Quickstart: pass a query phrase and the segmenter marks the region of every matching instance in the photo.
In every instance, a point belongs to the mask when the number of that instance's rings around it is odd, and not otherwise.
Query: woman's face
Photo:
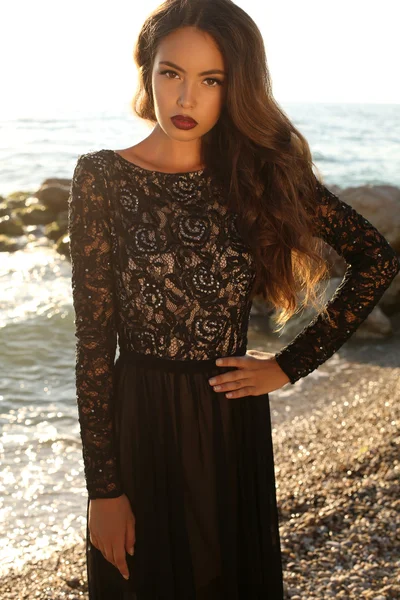
[[[159,125],[169,137],[177,140],[188,141],[201,137],[211,129],[218,120],[225,97],[226,79],[225,67],[223,57],[213,39],[208,33],[193,27],[184,27],[173,32],[167,36],[160,42],[155,58],[152,75],[152,84],[155,113]],[[198,122],[194,128],[187,130],[177,129],[170,118],[180,114],[189,116]]]

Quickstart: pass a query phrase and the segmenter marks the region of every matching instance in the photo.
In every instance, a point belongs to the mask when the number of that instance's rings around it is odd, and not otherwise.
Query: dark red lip
[[[197,122],[193,119],[187,116],[180,115],[176,115],[172,117],[172,120],[180,122],[188,123],[193,124],[197,124]]]
[[[190,118],[186,117],[179,116],[175,116],[171,118],[171,120],[175,127],[182,130],[188,130],[194,128],[197,124],[197,122]]]

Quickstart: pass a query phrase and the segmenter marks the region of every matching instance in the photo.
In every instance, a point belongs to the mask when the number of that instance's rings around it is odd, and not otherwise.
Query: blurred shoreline
[[[129,106],[119,109],[96,110],[96,105],[87,110],[73,111],[69,114],[42,116],[27,118],[0,118],[0,137],[3,143],[0,148],[0,162],[3,167],[0,183],[0,195],[5,196],[18,189],[35,190],[46,177],[70,177],[76,160],[80,154],[102,148],[118,149],[127,148],[150,134],[151,127],[133,115]],[[392,185],[400,187],[399,155],[400,121],[400,104],[385,104],[310,102],[282,102],[281,106],[293,123],[305,137],[309,143],[315,162],[329,185],[334,183],[341,187],[367,185]]]

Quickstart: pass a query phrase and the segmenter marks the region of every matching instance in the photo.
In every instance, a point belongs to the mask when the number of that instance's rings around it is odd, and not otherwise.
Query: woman
[[[282,573],[268,394],[305,376],[329,358],[350,337],[374,307],[400,268],[396,255],[385,239],[367,220],[333,194],[315,177],[309,145],[273,99],[262,37],[253,20],[230,0],[167,0],[146,19],[136,43],[135,60],[139,70],[139,87],[133,105],[136,114],[156,125],[149,136],[133,147],[117,151],[105,149],[80,156],[74,171],[69,202],[69,228],[77,343],[76,384],[88,497],[87,562],[90,600],[283,599]],[[277,330],[302,306],[310,302],[322,310],[294,340],[275,355],[246,352],[248,320],[253,296],[261,293],[277,310]],[[349,263],[344,280],[331,300],[322,307],[315,289],[328,270],[320,251],[325,240]],[[114,365],[118,335],[119,355]]]

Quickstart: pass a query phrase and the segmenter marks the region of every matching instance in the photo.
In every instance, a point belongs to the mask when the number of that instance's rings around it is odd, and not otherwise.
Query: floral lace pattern
[[[120,348],[178,360],[203,359],[245,353],[251,306],[250,297],[255,275],[254,263],[250,250],[243,242],[236,226],[236,214],[228,212],[222,192],[204,170],[182,173],[163,173],[138,167],[111,150],[101,150],[79,156],[73,173],[68,204],[68,214],[76,343],[76,391],[87,489],[90,498],[116,497],[122,494],[113,433],[113,378],[117,339]],[[359,214],[318,183],[321,194],[321,205],[316,220],[316,235],[322,236],[349,264],[345,277],[330,303],[333,326],[318,318],[276,355],[277,361],[293,383],[321,364],[346,341],[373,308],[399,269],[399,262],[391,247],[375,228]]]
[[[373,225],[352,207],[340,199],[316,179],[320,199],[315,220],[315,236],[323,239],[341,256],[345,259],[347,266],[343,279],[326,305],[328,309],[329,320],[322,314],[316,315],[308,325],[287,345],[275,355],[276,361],[289,378],[291,384],[310,373],[332,356],[356,330],[371,312],[400,269],[400,262],[391,246]]]
[[[80,156],[75,167],[69,197],[69,226],[73,300],[76,318],[77,355],[76,370],[76,387],[86,480],[90,498],[121,495],[112,426],[113,371],[118,336],[119,348],[178,360],[205,359],[245,352],[251,304],[248,300],[255,276],[253,260],[249,249],[243,244],[236,226],[236,215],[228,212],[220,192],[203,170],[179,174],[150,171],[137,167],[109,149]]]

